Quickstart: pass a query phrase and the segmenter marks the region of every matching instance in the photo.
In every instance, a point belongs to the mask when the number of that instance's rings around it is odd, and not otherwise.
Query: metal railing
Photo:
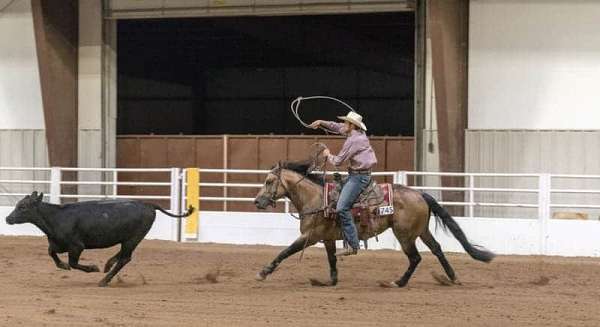
[[[480,208],[519,209],[535,209],[535,218],[546,220],[550,218],[553,209],[571,209],[600,210],[600,175],[529,174],[459,173],[397,171],[393,172],[374,172],[372,176],[390,177],[394,183],[406,185],[418,190],[438,193],[441,197],[440,204],[451,207],[463,207],[465,217],[493,217]],[[30,194],[24,191],[43,190],[51,203],[61,203],[62,199],[121,199],[121,198],[170,201],[172,211],[181,211],[185,191],[185,169],[175,168],[67,168],[61,167],[41,168],[19,167],[0,167],[0,199],[10,198],[10,203],[14,204],[23,196]],[[225,177],[223,182],[210,182],[200,181],[200,201],[219,202],[253,202],[255,197],[241,197],[231,196],[229,191],[233,189],[259,189],[263,182],[229,182]],[[270,170],[240,169],[198,169],[202,175],[213,174],[256,175],[265,176]],[[124,186],[165,188],[164,194],[122,194],[118,188]],[[165,173],[166,177],[153,180],[123,180],[119,175],[123,173]],[[223,188],[223,196],[204,196],[202,190],[208,188]],[[527,179],[526,187],[514,187],[498,186],[494,184],[510,184],[516,179]],[[458,178],[457,186],[441,186],[440,180],[444,178]],[[450,200],[444,199],[447,191],[462,194]],[[76,188],[76,192],[62,192],[62,188],[71,186]],[[285,204],[285,212],[290,212],[290,202],[286,199],[281,199]],[[565,181],[573,181],[571,187],[557,187]],[[573,201],[560,201],[565,195],[575,196]],[[592,185],[591,189],[577,186],[584,182]],[[65,174],[77,174],[77,178],[65,178]],[[82,178],[87,174],[93,174],[91,179]],[[489,194],[504,194],[500,198]],[[12,173],[20,178],[9,178]],[[553,201],[553,196],[561,199]],[[507,182],[498,182],[502,180],[511,180]],[[435,182],[428,182],[433,178]],[[531,201],[522,201],[527,198]]]
[[[31,194],[9,190],[10,186],[16,184],[27,186],[33,191],[45,191],[44,196],[48,198],[50,203],[60,204],[63,199],[130,199],[153,200],[167,200],[171,205],[171,210],[178,210],[181,196],[181,168],[155,168],[151,169],[143,168],[68,168],[62,167],[40,168],[8,167],[0,167],[0,173],[15,172],[45,172],[47,176],[43,179],[8,179],[4,178],[0,179],[0,198],[10,198],[14,204],[22,197]],[[118,186],[140,186],[165,188],[169,190],[168,195],[134,194],[119,194]],[[140,181],[120,180],[119,173],[135,173],[139,174],[150,173],[168,173],[167,182],[161,181]],[[77,174],[77,180],[64,180],[65,173]],[[73,192],[63,193],[63,186],[70,186],[77,189]],[[90,180],[86,180],[85,174],[92,175]],[[39,185],[45,186],[40,189]]]
[[[223,188],[223,196],[219,197],[209,196],[200,196],[200,201],[248,202],[252,202],[256,199],[253,197],[232,197],[228,196],[228,190],[231,188],[253,188],[257,190],[261,188],[264,184],[260,183],[238,183],[224,182],[218,183],[204,182],[200,182],[198,187],[202,188],[206,187],[213,188]],[[202,174],[238,174],[236,175],[250,174],[267,175],[271,170],[233,169],[201,169],[198,170]],[[375,172],[371,175],[376,176],[392,177],[395,183],[397,182],[397,172]],[[288,198],[277,200],[277,202],[284,202],[285,206],[284,213],[290,213],[290,202]],[[334,174],[334,172],[325,172],[329,176]],[[347,175],[347,172],[339,172],[343,175]],[[317,171],[316,173],[321,173]]]

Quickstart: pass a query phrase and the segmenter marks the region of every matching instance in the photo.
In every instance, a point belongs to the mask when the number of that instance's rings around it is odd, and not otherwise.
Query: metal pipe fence
[[[437,197],[443,206],[463,208],[465,217],[495,217],[494,212],[511,209],[518,216],[518,209],[537,210],[532,217],[544,220],[550,219],[552,212],[561,209],[596,212],[600,210],[600,175],[534,174],[419,172],[414,171],[397,171],[393,172],[374,172],[372,176],[390,177],[394,183],[406,185],[416,190],[428,192]],[[181,211],[186,186],[185,177],[186,169],[174,168],[76,168],[54,167],[47,168],[17,167],[0,167],[0,199],[4,205],[14,204],[30,190],[46,191],[50,203],[60,203],[66,199],[122,199],[169,200],[172,211]],[[199,201],[252,202],[255,198],[242,196],[231,196],[232,192],[226,192],[236,189],[259,189],[263,184],[259,182],[225,182],[199,182],[198,187],[202,190],[213,188],[224,188],[223,196],[207,196],[200,192]],[[203,175],[217,174],[250,175],[266,176],[270,170],[250,169],[207,169],[200,168],[199,173]],[[164,189],[163,194],[121,194],[119,187],[147,187]],[[163,178],[152,180],[124,180],[118,175],[127,173],[146,174],[168,174]],[[444,186],[440,180],[444,178],[454,178],[458,185]],[[73,194],[62,192],[65,186],[78,188]],[[444,197],[449,192],[459,193],[458,197],[449,200]],[[77,180],[67,180],[64,174],[78,174]],[[288,199],[281,199],[285,204],[285,212],[290,212],[290,204]],[[9,178],[10,172],[18,172],[21,178]],[[83,179],[84,174],[96,174],[92,180]],[[528,184],[522,187],[510,187],[511,184]],[[591,186],[587,188],[578,187],[583,183]],[[520,179],[528,182],[513,182]],[[95,189],[88,192],[86,187]],[[36,179],[34,173],[42,177]]]

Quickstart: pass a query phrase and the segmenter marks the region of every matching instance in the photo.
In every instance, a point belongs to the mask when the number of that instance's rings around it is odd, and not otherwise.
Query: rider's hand
[[[319,128],[322,121],[321,120],[317,120],[313,122],[307,127],[314,129],[315,129]]]
[[[323,151],[323,155],[327,157],[331,155],[329,154],[331,154],[329,149],[327,148],[326,147]]]

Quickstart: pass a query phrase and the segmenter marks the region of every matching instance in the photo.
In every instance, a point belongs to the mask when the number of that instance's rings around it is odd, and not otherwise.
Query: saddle
[[[359,196],[353,205],[351,211],[354,218],[355,222],[363,226],[370,226],[373,219],[378,217],[390,215],[394,213],[393,204],[393,193],[392,184],[387,183],[383,184],[378,184],[375,180],[371,180],[370,184],[363,191]],[[333,183],[326,183],[324,186],[324,207],[327,208],[325,214],[327,217],[335,219],[336,215],[335,209],[344,181],[339,180]]]

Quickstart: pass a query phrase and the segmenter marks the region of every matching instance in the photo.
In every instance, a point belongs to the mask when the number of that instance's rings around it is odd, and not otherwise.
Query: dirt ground
[[[507,326],[528,325],[551,326],[600,326],[600,260],[588,258],[501,256],[489,265],[477,262],[462,254],[448,254],[449,259],[463,285],[457,286],[441,286],[432,277],[431,272],[443,273],[441,267],[432,255],[423,253],[423,259],[408,287],[403,289],[385,289],[378,286],[376,280],[396,280],[404,271],[408,262],[400,251],[366,251],[338,263],[340,282],[336,287],[315,287],[310,285],[308,278],[328,279],[328,266],[323,248],[309,248],[299,264],[297,255],[290,258],[265,282],[258,282],[253,279],[257,271],[280,251],[281,247],[179,243],[160,241],[144,241],[134,255],[134,259],[108,288],[97,287],[101,274],[58,270],[48,256],[46,238],[32,237],[0,237],[0,326],[78,325],[116,326],[326,326],[335,324],[339,326]],[[102,265],[117,249],[92,250],[82,253],[82,263]],[[216,283],[206,278],[207,274],[217,275]]]

